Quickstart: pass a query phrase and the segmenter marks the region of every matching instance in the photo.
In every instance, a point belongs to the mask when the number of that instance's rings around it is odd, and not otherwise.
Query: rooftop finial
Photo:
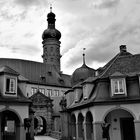
[[[50,12],[52,12],[52,4],[50,4]]]
[[[85,52],[86,48],[83,48],[83,64],[85,64]]]

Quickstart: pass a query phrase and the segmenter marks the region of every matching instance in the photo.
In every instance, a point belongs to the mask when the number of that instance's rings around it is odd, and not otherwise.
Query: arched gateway
[[[53,108],[52,99],[51,99],[40,92],[38,90],[37,93],[36,93],[29,98],[32,100],[32,104],[31,107],[34,111],[34,131],[35,135],[50,135],[52,130],[52,116]]]
[[[74,114],[72,114],[71,117],[71,135],[72,139],[76,139],[76,118]]]
[[[44,135],[46,133],[46,129],[47,128],[46,124],[47,126],[45,118],[41,116],[36,116],[34,119],[34,127],[35,135]]]
[[[0,127],[1,131],[0,132],[1,132],[0,139],[3,140],[19,140],[20,138],[20,123],[21,123],[19,118],[17,114],[15,112],[7,110],[0,112],[0,121],[1,119],[0,123],[1,121]]]
[[[134,116],[129,112],[125,110],[121,109],[116,109],[111,111],[105,116],[104,121],[106,124],[110,124],[109,132],[109,136],[110,140],[135,140],[135,135],[134,120]]]

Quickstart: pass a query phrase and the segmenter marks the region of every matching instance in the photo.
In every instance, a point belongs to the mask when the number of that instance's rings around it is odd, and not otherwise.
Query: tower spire
[[[85,65],[85,52],[86,48],[83,48],[83,65]]]
[[[60,50],[60,44],[61,42],[59,41],[61,37],[61,35],[60,31],[59,31],[55,28],[55,24],[56,18],[55,20],[55,15],[52,11],[52,4],[50,4],[50,12],[47,14],[48,28],[44,30],[43,34],[42,35],[43,43],[42,41],[43,47],[43,52],[42,59],[43,57],[43,62],[46,64],[52,65],[54,67],[60,72],[60,57],[61,59]]]

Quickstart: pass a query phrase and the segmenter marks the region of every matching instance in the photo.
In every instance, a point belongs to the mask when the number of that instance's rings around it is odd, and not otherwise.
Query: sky
[[[71,0],[3,0],[5,1],[0,0],[0,58],[16,58],[30,60],[34,61],[43,62],[41,55],[43,54],[42,39],[42,35],[43,31],[47,28],[47,15],[50,11],[50,2],[52,5],[52,10],[56,15],[56,28],[61,32],[62,36],[60,40],[61,42],[61,52],[62,56],[61,61],[61,69],[64,73],[68,74],[72,74],[74,70],[82,65],[82,58],[83,48],[86,48],[85,52],[86,56],[86,64],[90,67],[96,69],[103,66],[119,52],[119,46],[123,44],[127,46],[127,51],[133,54],[140,53],[140,1],[138,0]]]

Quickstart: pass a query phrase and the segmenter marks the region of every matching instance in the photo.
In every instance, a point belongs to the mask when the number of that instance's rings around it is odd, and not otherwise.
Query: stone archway
[[[106,124],[110,124],[109,133],[110,139],[113,140],[135,140],[135,134],[134,123],[134,119],[133,115],[129,112],[123,109],[115,109],[107,113],[104,119],[104,121]]]
[[[34,127],[35,135],[44,135],[46,132],[46,127],[47,129],[46,125],[47,126],[45,118],[41,116],[36,116],[34,119]]]
[[[84,125],[83,127],[84,118],[81,112],[78,116],[78,138],[79,140],[83,140],[84,138]]]
[[[34,120],[34,125],[38,124],[39,125],[38,128],[34,129],[34,133],[37,134],[42,135],[46,134],[44,135],[50,135],[52,130],[52,124],[53,118],[52,120],[53,106],[52,101],[51,99],[40,92],[38,90],[38,92],[31,96],[30,99],[32,100],[32,104],[31,108],[33,109],[35,113],[34,114],[34,118],[37,118],[35,119]]]
[[[86,123],[85,121],[86,129],[86,136],[87,140],[92,140],[93,138],[93,119],[92,115],[90,111],[88,111],[86,115],[86,121],[85,119]]]
[[[71,136],[73,140],[76,139],[76,118],[74,114],[72,114],[71,117]]]
[[[19,140],[20,138],[20,126],[21,122],[20,119],[16,113],[12,111],[8,110],[5,110],[0,113],[1,127],[0,125],[1,129],[1,137],[0,135],[1,140]]]

